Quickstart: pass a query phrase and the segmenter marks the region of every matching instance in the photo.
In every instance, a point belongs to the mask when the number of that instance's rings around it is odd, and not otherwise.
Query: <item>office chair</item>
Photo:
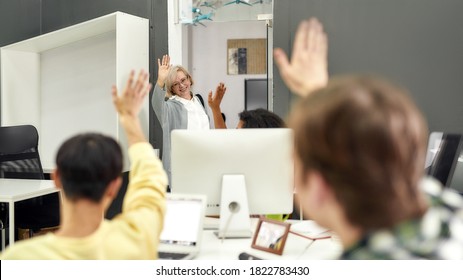
[[[31,125],[19,125],[21,126],[0,127],[0,178],[29,179],[44,179],[44,176],[38,150],[38,144],[39,136],[35,127]],[[59,205],[59,194],[55,193],[43,197],[26,200],[15,203],[15,223],[18,228],[29,229],[29,236],[32,237],[34,231],[44,228],[55,227],[59,225],[60,218]],[[9,208],[2,204],[0,217],[4,225],[8,223],[8,216],[7,209]]]
[[[105,219],[111,220],[112,219],[116,216],[122,212],[122,206],[123,202],[127,189],[129,181],[129,172],[123,172],[122,174],[122,178],[123,180],[121,186],[117,195],[113,201],[112,201],[105,214]]]

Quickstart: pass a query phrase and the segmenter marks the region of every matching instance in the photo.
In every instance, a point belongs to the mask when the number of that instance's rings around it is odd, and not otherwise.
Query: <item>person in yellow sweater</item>
[[[122,158],[121,148],[114,139],[100,134],[90,133],[75,136],[65,142],[59,149],[56,159],[56,169],[53,174],[56,187],[62,190],[61,223],[58,231],[24,241],[17,242],[6,250],[0,257],[4,259],[156,259],[158,246],[165,210],[165,191],[167,184],[167,178],[161,163],[155,155],[152,147],[146,140],[143,134],[138,116],[143,100],[151,88],[148,78],[148,73],[141,71],[136,79],[133,70],[121,95],[113,85],[112,91],[114,104],[120,118],[120,122],[125,131],[129,145],[128,153],[131,161],[130,181],[124,200],[122,212],[111,221],[103,220],[104,212],[115,197],[121,184]]]

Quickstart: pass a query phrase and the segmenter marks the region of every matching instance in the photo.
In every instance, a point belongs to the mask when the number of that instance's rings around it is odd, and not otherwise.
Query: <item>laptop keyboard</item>
[[[158,252],[159,259],[174,260],[178,260],[183,259],[190,254],[187,253],[181,253],[163,252]]]

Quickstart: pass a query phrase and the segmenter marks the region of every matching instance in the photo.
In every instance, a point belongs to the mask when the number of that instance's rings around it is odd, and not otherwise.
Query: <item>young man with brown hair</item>
[[[428,132],[423,116],[403,90],[381,79],[368,76],[349,76],[328,80],[327,67],[327,40],[321,24],[315,18],[301,23],[296,35],[291,63],[281,49],[275,49],[275,57],[282,77],[290,89],[303,97],[291,113],[290,123],[295,132],[295,153],[296,187],[302,204],[310,217],[323,226],[332,229],[339,237],[344,248],[342,259],[412,259],[419,258],[442,259],[463,259],[463,200],[458,194],[442,189],[435,181],[428,179],[423,180],[425,154]]]

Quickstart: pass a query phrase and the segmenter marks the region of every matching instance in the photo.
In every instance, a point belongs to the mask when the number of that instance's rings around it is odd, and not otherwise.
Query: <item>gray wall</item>
[[[157,71],[157,63],[155,63],[155,58],[160,57],[168,51],[167,38],[167,0],[52,0],[0,0],[0,47],[6,45],[42,34],[46,33],[107,14],[117,11],[120,11],[146,18],[150,20],[150,64],[151,82]],[[162,130],[151,108],[150,111],[150,142],[156,147],[160,147],[162,143]]]
[[[40,20],[41,0],[0,0],[0,46],[6,45],[35,36],[40,35]]]
[[[375,73],[386,77],[394,82],[407,88],[418,105],[426,116],[431,131],[463,132],[463,18],[460,13],[463,9],[463,1],[456,0],[294,0],[275,0],[274,13],[274,45],[290,51],[296,28],[300,20],[315,16],[321,20],[329,36],[329,69],[330,75],[350,73]],[[276,68],[274,70],[275,112],[283,116],[288,113],[293,98],[283,83]]]

